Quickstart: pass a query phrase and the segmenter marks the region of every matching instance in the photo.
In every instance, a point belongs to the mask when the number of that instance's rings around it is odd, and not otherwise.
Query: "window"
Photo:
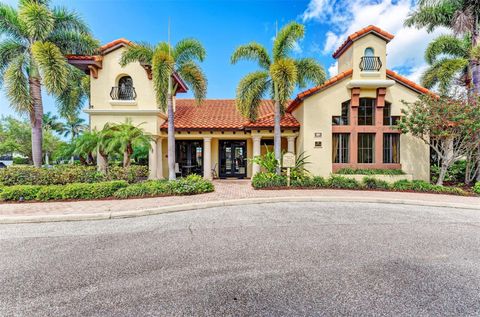
[[[332,124],[335,125],[349,125],[350,107],[350,100],[347,101],[342,103],[341,108],[341,115],[339,116],[333,116],[332,119]]]
[[[383,136],[383,163],[400,163],[400,135],[395,133],[385,133]]]
[[[349,163],[349,139],[350,135],[347,133],[335,133],[333,134],[332,143],[333,143],[332,148],[332,159],[333,163]]]
[[[376,100],[372,98],[360,98],[360,103],[358,111],[358,125],[374,125],[375,119],[375,104]]]
[[[387,102],[385,102],[385,105],[383,111],[383,125],[386,126],[390,126],[397,125],[400,118],[399,116],[391,116],[391,104]]]
[[[367,48],[366,48],[364,52],[364,56],[374,56],[374,49],[370,47],[369,47]]]
[[[375,151],[375,134],[371,133],[359,133],[358,136],[358,163],[374,163]]]
[[[129,76],[124,76],[119,79],[118,86],[118,99],[123,100],[131,100],[135,99],[134,96],[133,79]]]

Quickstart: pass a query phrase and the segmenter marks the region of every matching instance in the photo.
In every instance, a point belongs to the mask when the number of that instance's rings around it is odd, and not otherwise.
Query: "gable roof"
[[[294,100],[290,104],[287,108],[286,112],[291,112],[297,108],[301,103],[304,99],[312,95],[333,85],[341,81],[342,80],[351,76],[353,72],[353,69],[349,69],[333,77],[328,80],[323,84],[309,89],[298,94]]]
[[[419,93],[424,94],[430,94],[428,95],[436,96],[436,94],[428,89],[424,87],[419,85],[412,81],[406,78],[391,70],[386,69],[386,73],[387,77],[388,77]]]
[[[273,128],[274,105],[271,100],[261,100],[258,119],[254,122],[252,122],[242,116],[236,108],[235,99],[207,99],[203,101],[201,105],[197,105],[195,99],[175,99],[175,129],[182,130],[245,130],[265,128]],[[286,113],[281,122],[281,127],[286,128],[298,128],[300,125],[291,113]],[[167,129],[169,123],[166,121],[161,125],[160,129]]]
[[[394,35],[377,27],[378,26],[370,25],[348,36],[341,46],[334,52],[332,56],[336,59],[340,57],[353,43],[355,41],[371,33],[385,40],[387,43],[394,38]]]

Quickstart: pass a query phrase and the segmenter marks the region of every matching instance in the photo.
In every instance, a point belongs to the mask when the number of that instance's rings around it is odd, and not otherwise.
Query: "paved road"
[[[148,217],[108,221],[10,225],[0,225],[0,316],[7,316],[229,316],[347,315],[422,316],[433,315],[471,316],[480,314],[480,212],[467,210],[372,204],[314,203],[278,204],[216,208]]]

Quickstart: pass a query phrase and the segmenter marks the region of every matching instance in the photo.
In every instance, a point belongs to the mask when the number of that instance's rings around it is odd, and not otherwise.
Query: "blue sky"
[[[167,21],[170,16],[172,44],[185,37],[193,37],[199,39],[204,45],[207,51],[207,58],[202,65],[208,79],[208,98],[233,98],[235,94],[235,87],[243,75],[256,68],[256,64],[244,62],[232,66],[228,60],[236,46],[252,41],[257,41],[270,48],[275,34],[275,24],[277,20],[279,27],[293,20],[304,23],[306,27],[306,35],[292,54],[299,57],[313,57],[323,64],[330,76],[335,74],[335,61],[331,58],[331,54],[347,35],[370,24],[375,24],[397,36],[389,45],[388,66],[416,81],[424,68],[423,51],[431,38],[439,34],[442,30],[428,35],[424,30],[408,29],[403,26],[403,20],[415,4],[410,0],[277,0],[179,0],[175,1],[119,0],[52,0],[53,5],[65,6],[78,12],[90,26],[94,35],[103,44],[121,37],[134,41],[145,41],[153,43],[167,39]],[[2,90],[0,98],[0,115],[13,114]],[[45,111],[56,112],[53,99],[46,96],[44,100]],[[2,1],[16,7],[17,0]],[[190,97],[188,93],[178,97]]]

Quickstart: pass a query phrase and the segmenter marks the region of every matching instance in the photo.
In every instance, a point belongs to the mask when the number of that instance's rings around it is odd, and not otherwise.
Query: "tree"
[[[123,53],[121,59],[120,64],[124,66],[132,62],[138,62],[141,64],[150,66],[153,78],[153,83],[156,94],[157,103],[163,111],[167,110],[168,120],[168,157],[169,179],[172,180],[176,178],[175,171],[175,139],[174,122],[173,97],[179,88],[178,84],[174,83],[173,77],[177,74],[193,89],[193,93],[198,104],[202,102],[206,95],[207,87],[207,80],[197,62],[202,62],[205,58],[206,53],[201,43],[194,39],[182,39],[173,48],[169,43],[161,42],[154,47],[148,44],[135,44],[128,47]]]
[[[442,185],[448,168],[456,161],[460,160],[472,150],[477,147],[477,140],[471,136],[477,135],[480,131],[480,108],[478,105],[480,98],[473,99],[469,98],[458,99],[444,96],[440,97],[425,95],[417,101],[413,103],[405,103],[408,109],[402,109],[403,115],[399,124],[399,129],[404,133],[409,133],[425,142],[437,154],[440,161],[440,174],[437,181],[437,185]]]
[[[48,112],[43,115],[42,122],[44,129],[53,131],[61,135],[62,134],[64,133],[64,124],[59,120],[58,116],[54,115],[50,112]]]
[[[68,54],[91,54],[98,46],[98,42],[91,37],[89,29],[76,13],[63,8],[49,8],[49,0],[20,0],[18,10],[6,4],[0,4],[0,32],[2,36],[0,43],[0,76],[2,80],[12,107],[18,112],[29,116],[32,130],[32,157],[35,166],[40,167],[42,162],[42,119],[43,115],[42,86],[50,93],[54,95],[60,95],[68,84],[70,75],[74,72],[63,55]]]
[[[265,47],[255,42],[239,46],[231,56],[231,63],[235,64],[241,60],[251,60],[257,62],[261,70],[247,74],[239,83],[236,92],[236,104],[239,111],[246,117],[253,121],[257,118],[260,102],[266,95],[270,95],[275,104],[274,115],[274,149],[275,157],[279,163],[281,159],[281,130],[280,123],[286,105],[296,86],[303,88],[310,82],[316,85],[322,84],[326,78],[324,69],[314,58],[293,59],[289,54],[299,40],[303,38],[305,30],[303,25],[292,21],[281,29],[274,40],[272,54],[270,55]],[[276,172],[280,173],[279,165]]]
[[[459,85],[468,88],[471,79],[468,67],[471,56],[470,44],[470,40],[468,36],[461,38],[449,35],[442,35],[431,42],[428,46],[425,52],[425,59],[429,67],[422,76],[422,85],[430,89],[438,85],[439,91],[442,95],[448,95],[454,86]]]
[[[78,155],[81,157],[86,157],[86,162],[93,162],[94,158],[97,157],[97,162],[98,170],[105,174],[107,172],[108,160],[108,153],[107,149],[109,138],[113,136],[112,131],[108,130],[109,125],[106,125],[102,131],[95,131],[97,130],[87,131],[83,132],[75,141],[74,145],[75,149],[74,149],[72,154]]]
[[[64,126],[64,134],[63,132],[64,137],[69,137],[70,135],[71,141],[73,143],[75,139],[79,136],[81,132],[85,131],[88,129],[88,125],[84,124],[85,120],[81,118],[79,118],[77,114],[73,113],[74,114],[67,114],[66,117],[66,122]]]
[[[125,123],[107,125],[106,129],[107,131],[104,136],[107,142],[106,148],[108,153],[118,151],[123,153],[123,167],[129,167],[131,162],[131,158],[134,152],[134,148],[139,147],[147,147],[150,151],[150,145],[151,137],[145,134],[143,130],[138,126],[134,126],[128,118]]]

